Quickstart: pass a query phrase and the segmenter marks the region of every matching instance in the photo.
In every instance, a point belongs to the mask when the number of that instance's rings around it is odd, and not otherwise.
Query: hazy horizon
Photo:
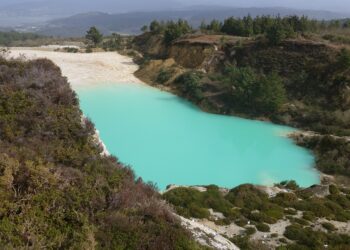
[[[81,8],[82,10],[86,10],[90,8],[96,8],[91,10],[103,10],[113,7],[115,13],[120,5],[120,11],[125,11],[161,9],[166,9],[167,7],[170,9],[185,7],[189,7],[195,5],[212,5],[219,6],[242,7],[280,7],[300,9],[321,10],[343,12],[350,12],[350,1],[346,0],[335,0],[331,1],[327,0],[315,0],[311,1],[299,0],[218,0],[214,3],[210,0],[171,0],[166,2],[159,0],[151,0],[147,1],[141,0],[131,0],[127,1],[121,0],[88,0],[82,1],[88,6],[81,6],[82,0],[75,0],[71,1],[68,9],[76,9]],[[0,6],[5,7],[25,3],[32,3],[51,4],[65,2],[61,0],[1,0]]]
[[[312,0],[308,1],[302,0],[217,0],[214,5],[222,5],[236,7],[281,7],[298,9],[321,10],[328,11],[345,12],[350,13],[350,1],[346,0],[335,0],[331,1],[327,0]],[[186,3],[191,2],[197,4],[209,4],[213,2],[209,0],[191,0]]]
[[[302,0],[218,0],[214,2],[211,0],[153,0],[130,0],[126,1],[122,0],[0,0],[0,27],[37,26],[55,19],[65,18],[79,14],[93,12],[102,12],[112,14],[138,12],[154,12],[188,10],[194,11],[203,10],[209,11],[222,8],[224,10],[229,11],[235,8],[249,8],[253,7],[258,9],[287,8],[292,11],[279,10],[284,13],[293,14],[304,14],[314,18],[323,19],[345,18],[350,17],[350,1],[342,0],[334,0],[330,2],[327,0],[317,0],[306,2]],[[265,14],[279,14],[280,12],[273,10],[269,10]],[[315,15],[309,11],[317,11],[322,12]]]

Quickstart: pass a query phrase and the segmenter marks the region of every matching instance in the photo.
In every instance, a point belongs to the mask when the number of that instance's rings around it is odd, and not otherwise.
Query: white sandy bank
[[[64,76],[67,77],[73,88],[85,85],[104,83],[141,83],[141,81],[135,77],[133,73],[138,69],[137,65],[133,63],[132,59],[126,56],[121,55],[115,52],[80,53],[72,53],[56,52],[48,49],[36,48],[11,48],[10,57],[17,57],[24,56],[29,59],[46,58],[51,60],[60,67]]]

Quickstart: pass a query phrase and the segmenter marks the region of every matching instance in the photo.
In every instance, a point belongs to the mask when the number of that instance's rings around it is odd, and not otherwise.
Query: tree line
[[[44,38],[43,37],[37,34],[31,33],[22,33],[14,31],[9,31],[7,32],[3,31],[1,32],[0,30],[0,45],[7,46],[11,46],[13,43],[18,41],[23,42],[29,40],[36,40],[42,38]]]
[[[249,15],[242,18],[229,17],[222,22],[214,19],[210,23],[202,22],[199,28],[202,33],[223,34],[235,36],[250,37],[261,35],[265,35],[268,40],[271,44],[277,44],[284,39],[293,37],[300,34],[315,32],[322,30],[337,28],[350,28],[350,20],[319,21],[303,16],[300,17],[295,15],[286,17],[276,16],[258,16],[254,18]],[[141,32],[150,32],[158,34],[164,34],[164,40],[166,44],[168,44],[180,37],[196,30],[185,20],[180,19],[177,21],[160,21],[154,20],[148,26],[146,25],[141,28]]]

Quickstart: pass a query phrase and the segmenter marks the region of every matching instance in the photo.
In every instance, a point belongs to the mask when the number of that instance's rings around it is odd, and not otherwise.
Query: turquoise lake
[[[204,185],[215,184],[219,186],[230,188],[245,183],[269,185],[285,180],[295,180],[304,187],[319,183],[319,174],[314,168],[314,158],[309,151],[295,145],[292,140],[282,136],[294,129],[263,122],[206,113],[188,102],[172,94],[151,87],[135,84],[105,84],[75,89],[80,99],[81,107],[85,115],[93,121],[109,151],[125,164],[132,166],[137,176],[142,177],[144,181],[152,181],[163,191],[168,184],[187,185]]]

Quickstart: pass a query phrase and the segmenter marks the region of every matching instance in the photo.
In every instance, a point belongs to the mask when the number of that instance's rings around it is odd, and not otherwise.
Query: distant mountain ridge
[[[144,0],[129,0],[125,1],[119,0],[10,0],[0,0],[0,26],[15,26],[34,23],[38,23],[58,18],[66,17],[86,12],[97,11],[109,13],[122,13],[136,11],[156,11],[177,8],[183,6],[176,0],[169,0],[165,1],[161,0],[148,0],[146,5]]]
[[[56,19],[48,22],[33,30],[28,30],[37,32],[44,35],[65,36],[82,36],[88,28],[92,26],[97,26],[103,33],[108,34],[114,32],[130,34],[136,34],[140,32],[139,28],[155,19],[162,20],[175,20],[181,18],[187,20],[192,26],[197,27],[204,20],[208,22],[214,19],[222,20],[230,16],[241,17],[249,14],[254,17],[260,15],[278,15],[285,16],[290,15],[307,16],[311,18],[322,20],[328,20],[333,19],[344,18],[347,16],[337,13],[326,11],[300,10],[284,8],[236,8],[208,7],[203,6],[202,8],[187,10],[165,11],[141,12],[122,13],[116,14],[110,14],[102,12],[94,12],[84,13],[65,18]]]

